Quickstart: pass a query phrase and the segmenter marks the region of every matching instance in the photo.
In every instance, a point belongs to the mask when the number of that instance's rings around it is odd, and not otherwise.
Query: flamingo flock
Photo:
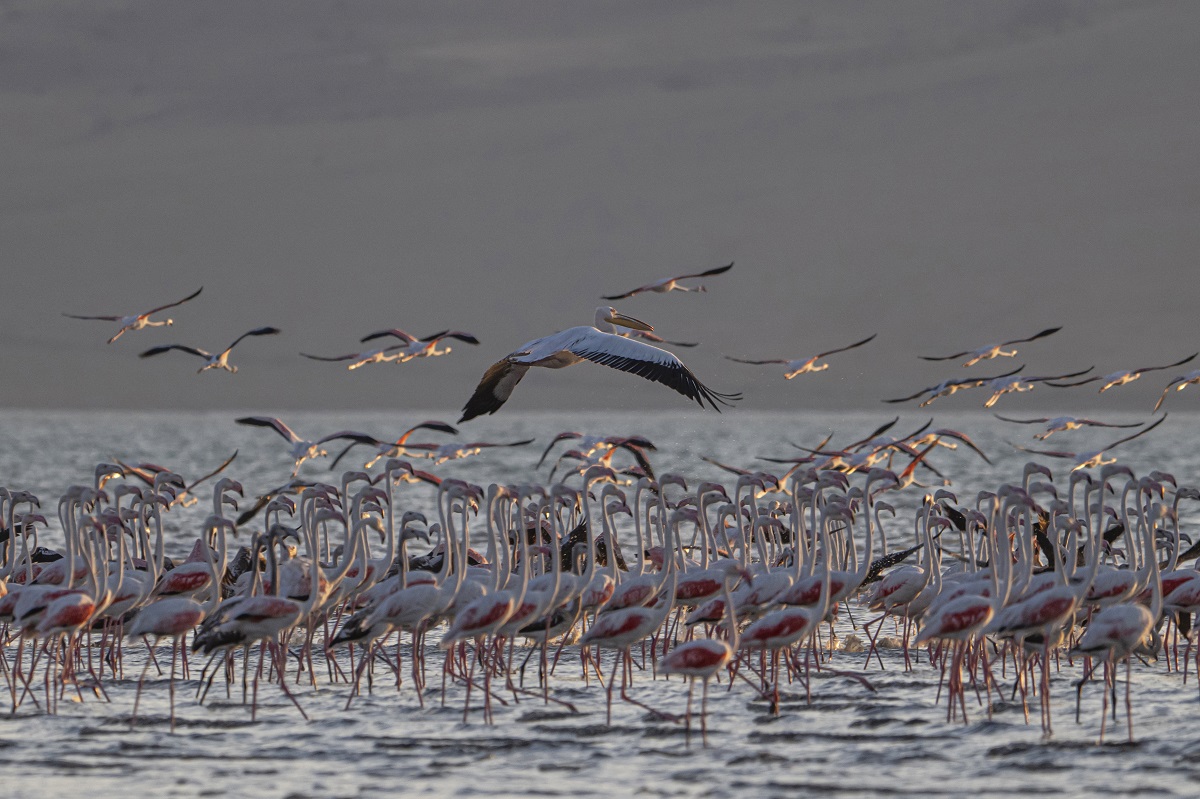
[[[463,720],[499,723],[498,705],[553,702],[568,712],[587,712],[587,694],[559,695],[555,683],[595,683],[609,723],[616,698],[691,733],[697,715],[701,741],[708,745],[708,696],[713,684],[748,693],[778,715],[786,686],[811,700],[822,670],[868,688],[880,668],[938,673],[947,722],[991,713],[1004,702],[1017,702],[1051,736],[1055,726],[1051,690],[1072,675],[1078,721],[1097,702],[1099,739],[1118,716],[1117,688],[1124,665],[1124,727],[1134,740],[1132,660],[1154,660],[1186,680],[1194,614],[1200,607],[1200,571],[1184,562],[1199,554],[1179,525],[1180,504],[1200,500],[1200,490],[1161,470],[1140,475],[1115,462],[1057,473],[1033,461],[1013,481],[967,493],[922,489],[886,464],[811,454],[783,475],[743,469],[729,484],[645,472],[626,447],[646,460],[654,445],[638,436],[585,436],[573,430],[556,438],[634,461],[583,463],[556,482],[482,486],[419,472],[408,460],[388,456],[377,471],[346,471],[337,482],[297,479],[269,493],[258,516],[240,520],[243,485],[224,475],[212,485],[211,504],[180,562],[167,558],[166,522],[187,482],[169,469],[148,473],[102,462],[86,482],[65,488],[52,515],[31,492],[0,487],[0,634],[0,672],[10,710],[56,713],[67,694],[105,701],[133,652],[145,654],[129,719],[134,726],[150,668],[167,668],[172,730],[183,684],[201,704],[219,684],[229,693],[240,683],[252,719],[262,690],[277,690],[305,717],[305,691],[342,689],[348,706],[384,681],[426,703],[463,696]],[[638,697],[635,683],[681,675],[690,683],[683,709],[653,707]],[[940,430],[917,451],[924,430],[884,444],[881,431],[865,440],[891,458],[921,463],[950,431]],[[847,670],[847,644],[833,633],[850,618],[866,661]],[[902,531],[912,530],[912,546],[895,548]],[[897,516],[897,504],[917,507],[909,520]],[[888,645],[904,653],[885,662],[880,650]],[[698,715],[692,703],[695,682],[703,687]]]
[[[1117,685],[1124,664],[1125,728],[1134,741],[1133,660],[1154,661],[1186,680],[1200,590],[1199,549],[1179,527],[1180,504],[1200,500],[1200,490],[1161,470],[1137,475],[1111,452],[1161,426],[1165,414],[1130,425],[1073,417],[997,418],[1011,424],[1042,424],[1039,441],[1085,427],[1138,428],[1100,449],[1048,450],[1011,443],[1012,449],[1069,463],[1056,473],[1036,460],[1007,482],[956,490],[937,463],[941,452],[962,447],[993,467],[991,458],[965,433],[928,422],[907,434],[892,434],[899,417],[844,445],[827,439],[733,466],[702,455],[725,476],[725,483],[655,470],[656,446],[644,436],[564,432],[554,437],[526,476],[484,487],[438,471],[460,460],[535,441],[412,441],[420,430],[456,436],[459,428],[435,419],[382,435],[346,429],[308,440],[273,415],[240,416],[239,425],[271,429],[288,444],[289,480],[252,498],[226,472],[235,458],[190,483],[169,468],[152,464],[100,463],[88,480],[64,488],[52,515],[30,491],[0,487],[0,665],[11,709],[56,713],[66,696],[107,700],[131,653],[144,657],[129,718],[134,726],[150,668],[162,670],[158,647],[170,642],[168,690],[172,730],[180,679],[202,704],[219,684],[231,698],[237,684],[253,721],[260,691],[277,689],[303,717],[306,691],[343,689],[347,709],[383,681],[425,703],[462,700],[462,719],[498,723],[497,707],[536,701],[583,713],[593,679],[609,725],[617,697],[662,722],[682,724],[689,745],[696,715],[702,743],[708,744],[708,699],[713,683],[744,691],[778,716],[792,690],[812,702],[819,672],[854,681],[873,693],[872,675],[887,668],[936,672],[947,724],[1018,703],[1028,723],[1035,708],[1043,735],[1054,734],[1053,690],[1072,674],[1077,723],[1085,706],[1099,699],[1099,740],[1118,719]],[[709,389],[642,320],[602,305],[592,322],[529,341],[490,366],[463,407],[458,425],[500,410],[530,367],[561,368],[589,361],[663,385],[703,408],[733,407],[742,394]],[[1057,390],[1099,383],[1101,393],[1193,361],[1195,353],[1170,363],[1091,376],[1092,368],[1029,377],[1024,364],[995,375],[955,377],[885,403],[930,402],[958,392],[986,388],[985,408],[1041,384]],[[393,327],[363,336],[359,343],[396,339],[373,350],[306,358],[361,367],[445,355],[449,339],[478,346],[475,335],[450,329],[420,338]],[[215,478],[209,514],[187,536],[188,556],[177,562],[168,557],[164,518],[198,497],[199,484]],[[975,366],[1057,333],[1055,326],[1028,336],[922,360]],[[872,336],[796,360],[726,357],[739,363],[783,365],[786,380],[828,370],[824,357],[865,348]],[[280,335],[279,328],[259,326],[217,354],[177,343],[151,347],[142,359],[176,349],[205,359],[201,370],[237,371],[228,356],[245,338]],[[643,702],[635,684],[677,676],[689,681],[683,713]],[[604,299],[707,291],[681,282],[725,274],[729,265],[660,280]],[[116,335],[174,323],[150,316],[196,299],[201,291],[135,316],[73,316],[121,323]],[[1193,372],[1168,381],[1155,408],[1200,377]],[[345,442],[323,478],[312,470],[332,441]],[[359,469],[335,470],[362,445],[371,451]],[[565,442],[546,479],[535,476],[557,444]],[[857,646],[866,655],[849,670],[844,657]],[[566,698],[556,689],[568,679],[575,690]]]

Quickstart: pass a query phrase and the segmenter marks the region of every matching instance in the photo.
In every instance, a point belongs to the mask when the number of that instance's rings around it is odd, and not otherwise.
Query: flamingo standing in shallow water
[[[175,731],[175,682],[176,664],[181,648],[181,637],[199,625],[220,601],[219,576],[212,551],[206,542],[201,542],[203,562],[208,571],[208,598],[202,603],[195,598],[196,592],[162,597],[140,609],[126,633],[127,637],[133,638],[150,636],[154,639],[151,649],[164,637],[172,638],[171,669],[169,681],[170,729]],[[131,728],[136,725],[137,710],[147,670],[153,661],[152,653],[148,653],[146,663],[138,682],[130,724]],[[210,516],[207,523],[222,530],[219,534],[223,536],[223,527],[233,528],[232,523],[218,516]]]
[[[658,672],[666,674],[680,674],[689,677],[688,701],[685,716],[685,741],[690,745],[691,718],[695,679],[700,678],[702,682],[701,728],[703,745],[707,747],[707,703],[708,683],[720,670],[728,665],[738,648],[738,625],[729,583],[740,578],[752,583],[752,576],[747,570],[728,570],[722,584],[722,590],[725,602],[727,640],[712,638],[697,639],[683,643],[676,647],[658,663]]]
[[[1129,742],[1133,742],[1132,706],[1130,693],[1131,675],[1130,657],[1158,623],[1163,604],[1162,588],[1155,545],[1155,527],[1159,519],[1168,518],[1172,511],[1160,504],[1155,504],[1148,520],[1144,508],[1139,502],[1138,518],[1142,539],[1143,555],[1150,566],[1148,584],[1151,593],[1149,608],[1136,601],[1105,608],[1093,616],[1084,634],[1075,647],[1076,651],[1093,656],[1103,654],[1106,674],[1105,697],[1099,741],[1103,742],[1107,712],[1107,700],[1116,665],[1123,659],[1126,665],[1126,705]]]

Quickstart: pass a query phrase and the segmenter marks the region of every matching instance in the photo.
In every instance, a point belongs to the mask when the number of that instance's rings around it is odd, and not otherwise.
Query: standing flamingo
[[[202,542],[204,565],[209,569],[208,597],[204,604],[196,600],[195,594],[166,596],[142,608],[134,619],[126,633],[131,638],[153,636],[152,648],[164,637],[172,638],[172,658],[169,682],[170,720],[171,733],[175,732],[175,667],[180,651],[181,637],[201,623],[220,601],[219,575],[212,551],[206,543]],[[153,659],[149,654],[138,682],[130,724],[131,728],[136,725],[137,710],[146,674]],[[215,515],[209,517],[209,524],[233,529],[232,523]]]
[[[1151,510],[1151,519],[1146,518],[1144,507],[1139,502],[1138,519],[1141,533],[1143,554],[1150,567],[1148,582],[1151,593],[1149,608],[1136,601],[1106,608],[1094,615],[1075,649],[1079,652],[1090,655],[1105,655],[1106,672],[1105,701],[1114,675],[1115,666],[1123,659],[1126,665],[1126,705],[1129,742],[1133,743],[1133,723],[1130,691],[1131,677],[1130,656],[1159,622],[1163,604],[1162,589],[1156,552],[1154,528],[1158,520],[1169,516],[1172,511],[1157,502]],[[1103,742],[1107,712],[1107,706],[1102,712],[1100,742]]]
[[[707,748],[707,697],[709,681],[723,668],[728,665],[738,648],[738,625],[729,584],[734,580],[740,578],[752,583],[752,575],[744,569],[736,569],[726,572],[722,585],[726,611],[727,641],[711,638],[696,639],[677,646],[666,656],[659,661],[658,671],[665,674],[682,674],[689,678],[688,700],[685,715],[685,740],[690,747],[691,714],[695,680],[702,679],[701,731],[703,745]]]

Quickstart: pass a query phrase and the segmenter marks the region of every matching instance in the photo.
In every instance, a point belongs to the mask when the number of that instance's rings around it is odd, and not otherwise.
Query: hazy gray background
[[[0,405],[236,408],[243,409],[460,407],[486,366],[528,339],[590,320],[599,298],[664,276],[738,262],[704,294],[647,295],[617,304],[670,337],[704,342],[681,356],[714,389],[745,391],[747,408],[869,408],[966,370],[916,359],[1065,325],[1060,335],[1027,347],[1029,374],[1094,365],[1104,372],[1174,360],[1200,347],[1196,302],[1200,281],[1200,2],[515,3],[115,2],[3,2],[0,6],[0,272],[3,288]],[[594,366],[529,375],[511,407],[688,407],[668,390]],[[297,352],[351,352],[365,332],[396,325],[422,335],[447,327],[473,331],[484,343],[442,358],[355,371],[299,359]],[[1097,398],[1095,387],[1006,398],[997,410],[1119,408],[1147,411],[1175,369]],[[266,323],[283,327],[284,336],[247,341],[233,356],[241,372],[194,374],[198,359],[176,353],[141,362],[134,353],[163,341],[220,349],[241,331]],[[176,327],[133,333],[106,347],[115,325],[62,319],[60,313],[131,313],[182,296],[203,284],[204,295],[173,313]],[[784,382],[779,368],[734,365],[719,356],[800,357],[875,333],[878,341],[835,359],[829,371]],[[977,408],[981,395],[944,399],[942,408]],[[1183,392],[1173,406],[1195,408],[1196,396]]]

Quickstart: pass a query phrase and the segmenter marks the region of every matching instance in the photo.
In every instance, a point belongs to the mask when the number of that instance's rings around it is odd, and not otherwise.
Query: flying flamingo
[[[875,339],[876,333],[871,336],[851,344],[819,353],[811,357],[791,360],[786,359],[754,360],[725,356],[729,360],[741,363],[754,365],[781,364],[786,365],[784,378],[790,380],[802,374],[815,373],[828,369],[828,363],[817,365],[820,360],[830,355],[847,351],[864,345]]]
[[[680,285],[679,281],[689,279],[713,276],[727,272],[734,266],[733,261],[729,264],[698,273],[682,275],[677,277],[665,278],[620,294],[602,296],[602,299],[611,300],[621,300],[644,292],[665,293],[673,291],[694,292],[705,292],[706,288],[702,285],[692,288]]]
[[[1153,410],[1157,412],[1166,398],[1172,387],[1177,391],[1181,391],[1189,385],[1200,384],[1200,370],[1195,370],[1186,374],[1171,380],[1164,389]]]
[[[445,346],[439,349],[437,345],[445,339],[454,339],[473,345],[479,345],[479,340],[473,335],[460,331],[445,330],[420,339],[416,338],[401,330],[394,328],[375,332],[363,337],[360,341],[365,342],[388,336],[399,339],[401,343],[387,349],[387,351],[398,351],[397,356],[391,359],[399,363],[404,363],[419,357],[433,357],[447,354],[452,351],[450,346]]]
[[[929,396],[922,400],[918,407],[925,407],[940,397],[950,396],[961,390],[966,390],[980,387],[986,384],[999,379],[1017,375],[1026,367],[1023,363],[1022,365],[1010,371],[991,377],[966,378],[960,379],[947,379],[934,386],[928,387],[907,396],[881,400],[886,403],[895,403],[906,402],[928,394]]]
[[[1006,351],[1002,348],[1015,344],[1031,342],[1046,337],[1059,331],[1062,327],[1056,327],[1043,330],[1031,336],[983,346],[973,350],[968,350],[944,356],[919,356],[922,360],[934,361],[953,360],[965,356],[971,356],[962,366],[969,367],[981,361],[1001,357],[1012,357],[1018,354],[1016,350]]]
[[[1070,416],[1046,417],[1027,419],[1017,419],[994,414],[996,418],[1007,422],[1019,424],[1045,424],[1045,430],[1041,433],[1034,435],[1035,439],[1044,441],[1057,432],[1077,430],[1086,427],[1122,428],[1138,428],[1142,423],[1121,424],[1107,423],[1089,419]]]
[[[1034,383],[1054,381],[1077,376],[1088,373],[1093,367],[1088,367],[1087,369],[1055,376],[1044,376],[1028,377],[1018,374],[994,379],[987,384],[987,389],[993,393],[984,403],[984,407],[989,408],[993,407],[1003,395],[1010,393],[1022,393],[1034,390]]]
[[[290,444],[289,454],[294,460],[292,476],[296,475],[301,464],[307,460],[326,456],[327,452],[321,448],[322,444],[334,440],[350,440],[361,443],[374,443],[376,439],[353,431],[340,431],[313,441],[301,439],[293,430],[278,418],[261,416],[252,416],[235,419],[238,424],[271,428]]]
[[[178,306],[198,296],[202,292],[203,286],[195,292],[180,300],[153,308],[142,313],[126,316],[106,316],[100,315],[94,316],[67,314],[63,314],[65,317],[84,320],[100,320],[118,322],[122,327],[108,340],[107,344],[112,344],[126,332],[140,330],[149,327],[169,326],[173,325],[173,320],[169,318],[161,321],[151,321],[149,317],[156,313]]]
[[[1195,359],[1200,353],[1193,354],[1171,364],[1119,371],[1102,376],[1092,376],[1079,381],[1064,383],[1057,383],[1051,382],[1047,384],[1057,387],[1072,387],[1102,381],[1099,393],[1103,393],[1112,388],[1128,384],[1137,380],[1146,372],[1163,370],[1183,365]]]
[[[173,350],[179,350],[205,359],[207,363],[199,369],[198,373],[211,369],[222,369],[233,373],[237,373],[238,367],[228,363],[229,356],[234,347],[244,339],[248,337],[271,335],[278,335],[281,331],[277,328],[268,326],[253,329],[241,335],[222,351],[215,353],[210,353],[202,349],[185,345],[173,344],[158,346],[146,350],[139,355],[140,359],[150,357]]]
[[[1115,458],[1105,459],[1103,454],[1119,445],[1137,438],[1149,432],[1166,420],[1168,414],[1164,412],[1163,416],[1134,434],[1124,437],[1098,449],[1077,452],[1039,450],[1010,443],[1015,449],[1025,452],[1051,457],[1067,459],[1076,461],[1071,471],[1091,468],[1115,463]]]
[[[301,352],[300,356],[313,360],[325,362],[337,362],[352,361],[346,368],[351,371],[367,365],[390,362],[398,359],[402,356],[389,354],[404,348],[408,345],[401,344],[383,348],[379,348],[336,356],[322,356]]]
[[[354,447],[364,443],[376,447],[376,454],[364,464],[364,468],[370,469],[379,459],[386,457],[403,457],[408,454],[405,445],[409,437],[418,430],[427,429],[454,435],[458,432],[456,428],[446,423],[435,420],[428,420],[413,426],[406,430],[395,442],[391,442],[377,439],[370,439],[365,435],[360,438],[353,439],[334,459],[330,466],[330,470],[335,469],[340,460]]]

